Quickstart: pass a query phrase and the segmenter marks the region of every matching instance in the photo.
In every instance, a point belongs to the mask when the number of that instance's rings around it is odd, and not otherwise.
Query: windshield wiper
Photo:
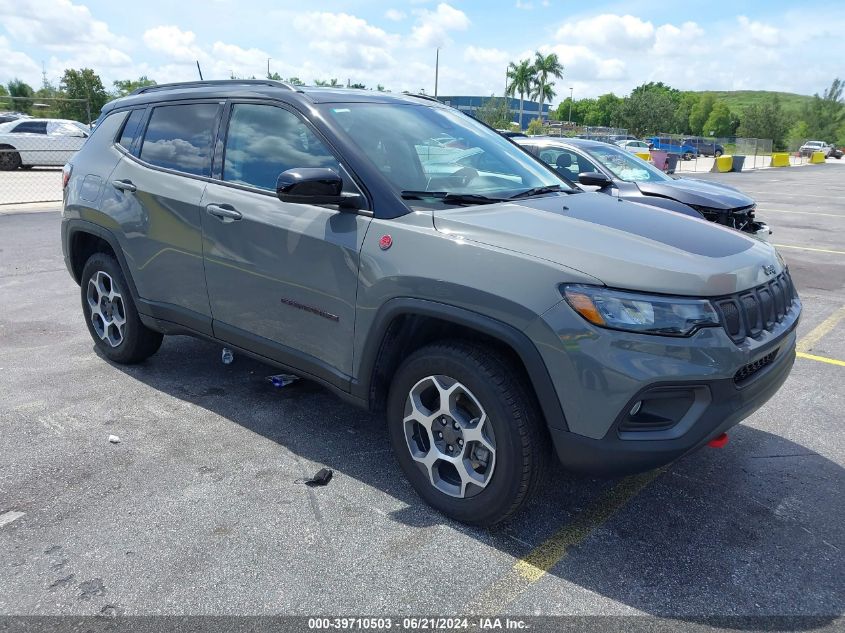
[[[554,184],[556,185],[551,185],[535,187],[519,192],[509,197],[510,200],[517,199],[526,198],[549,193],[574,193],[576,190],[570,190],[562,189],[561,185]]]
[[[439,200],[446,204],[468,205],[477,204],[489,204],[503,202],[507,200],[504,198],[488,197],[480,194],[456,193],[441,191],[426,191],[404,190],[400,193],[403,199],[426,199],[431,198]]]

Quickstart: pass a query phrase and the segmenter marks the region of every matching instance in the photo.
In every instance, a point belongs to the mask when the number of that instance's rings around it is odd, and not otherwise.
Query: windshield
[[[426,105],[360,104],[333,104],[326,108],[328,115],[339,123],[354,144],[358,146],[398,193],[418,192],[447,193],[466,197],[505,198],[541,187],[558,187],[564,191],[572,191],[572,187],[503,137],[469,117],[451,109]],[[413,196],[426,204],[440,206],[446,204],[442,197]]]
[[[649,163],[636,156],[632,153],[611,145],[604,147],[591,147],[587,150],[591,157],[599,161],[604,167],[612,172],[615,176],[621,180],[632,182],[657,181],[668,181],[672,179]]]

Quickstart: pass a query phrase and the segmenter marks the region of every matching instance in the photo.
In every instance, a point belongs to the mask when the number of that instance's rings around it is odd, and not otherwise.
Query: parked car
[[[793,364],[800,303],[786,266],[771,244],[697,219],[646,207],[629,214],[631,203],[575,189],[526,152],[468,115],[416,96],[306,87],[257,80],[200,82],[144,88],[107,104],[91,138],[64,168],[62,247],[69,272],[80,287],[82,315],[99,354],[115,363],[136,363],[156,353],[167,333],[198,336],[316,381],[354,403],[386,414],[385,433],[408,480],[425,501],[456,520],[488,526],[513,514],[539,485],[550,448],[569,469],[602,475],[643,471],[671,462],[720,436],[767,401],[785,381]],[[418,149],[445,133],[460,140],[464,147],[430,162],[420,159]],[[344,433],[349,450],[378,450],[378,446],[359,447]]]
[[[734,188],[715,182],[669,176],[649,163],[615,146],[577,139],[561,139],[550,137],[534,137],[517,141],[571,182],[577,182],[616,197],[700,217],[766,239],[771,232],[767,224],[755,217],[756,204],[754,200]]]
[[[527,137],[527,135],[520,131],[516,131],[503,129],[497,129],[496,131],[500,133],[503,136],[509,138],[523,137]]]
[[[0,170],[6,171],[37,166],[63,166],[72,155],[82,147],[90,132],[84,125],[72,120],[56,119],[24,118],[0,124]]]
[[[684,139],[681,143],[682,146],[691,146],[695,148],[699,155],[719,157],[724,154],[724,147],[719,143],[699,137],[691,137]]]
[[[843,149],[845,149],[845,148],[842,148],[832,147],[831,151],[827,158],[830,158],[841,159],[843,155]]]
[[[27,118],[27,115],[17,112],[7,112],[3,111],[5,112],[0,112],[0,124],[5,123],[23,118]]]
[[[655,136],[648,139],[652,146],[652,149],[678,154],[684,160],[691,160],[697,157],[699,152],[695,146],[684,141],[680,143],[674,139],[667,137],[659,137]]]
[[[650,149],[650,143],[640,140],[623,140],[621,141],[617,141],[616,144],[626,150],[633,153],[648,153]]]
[[[822,152],[826,158],[830,155],[833,148],[828,143],[821,141],[806,141],[799,149],[800,153],[805,156],[809,156],[815,152]]]

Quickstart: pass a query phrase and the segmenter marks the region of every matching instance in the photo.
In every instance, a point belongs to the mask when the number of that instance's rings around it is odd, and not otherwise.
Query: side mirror
[[[584,172],[579,174],[578,178],[578,182],[583,185],[592,186],[603,187],[611,185],[612,183],[611,179],[599,172]]]
[[[346,194],[342,193],[343,179],[331,168],[294,168],[281,173],[277,179],[276,190],[277,197],[283,202],[316,205],[327,204],[350,208],[360,208],[361,202],[361,196],[357,194]]]

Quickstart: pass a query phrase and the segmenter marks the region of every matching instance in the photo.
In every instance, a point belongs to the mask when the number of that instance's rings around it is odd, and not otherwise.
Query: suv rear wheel
[[[97,348],[105,356],[116,363],[131,364],[145,360],[159,349],[164,336],[145,327],[141,321],[120,266],[112,256],[105,253],[96,253],[88,259],[83,269],[81,284],[82,307],[87,326]]]
[[[515,512],[530,495],[540,478],[547,452],[541,420],[536,405],[512,364],[491,348],[456,341],[435,344],[419,349],[404,361],[395,374],[388,400],[387,415],[391,442],[399,463],[415,490],[432,506],[452,518],[467,523],[486,526],[497,523]]]

